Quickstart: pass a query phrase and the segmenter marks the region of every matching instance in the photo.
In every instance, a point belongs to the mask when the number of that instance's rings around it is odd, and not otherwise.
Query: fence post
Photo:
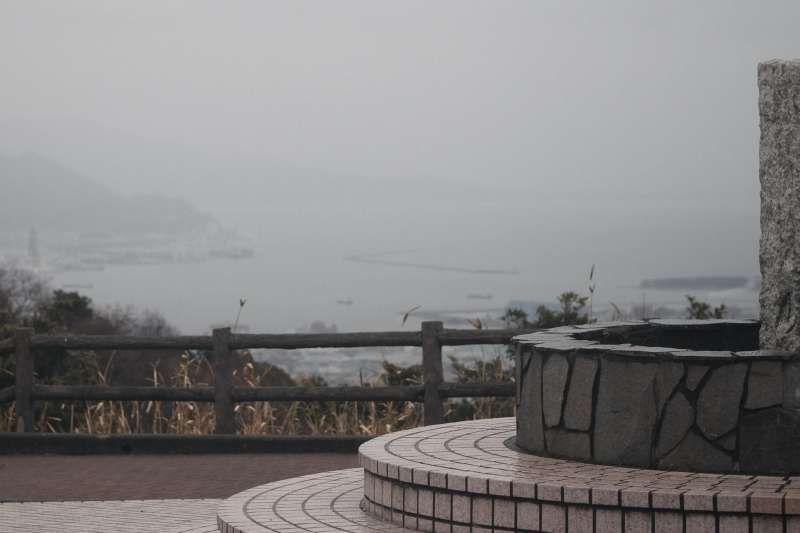
[[[514,357],[515,365],[515,408],[519,408],[521,401],[522,379],[522,353],[521,344],[516,344]]]
[[[15,396],[17,419],[17,432],[30,432],[34,431],[33,420],[33,408],[31,395],[33,386],[34,368],[34,356],[30,349],[30,342],[33,332],[32,328],[17,328],[15,332]]]
[[[233,357],[230,351],[231,328],[219,328],[213,330],[213,364],[215,376],[214,392],[215,430],[215,434],[234,434],[236,430],[235,425],[234,406],[231,395],[232,389]]]
[[[439,321],[424,321],[421,325],[424,379],[425,390],[424,395],[424,425],[438,424],[443,422],[443,405],[438,388],[443,381],[442,351],[439,334],[443,329],[443,323]]]

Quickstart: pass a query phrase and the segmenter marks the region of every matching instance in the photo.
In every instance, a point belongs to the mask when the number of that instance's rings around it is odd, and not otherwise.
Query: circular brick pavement
[[[362,511],[359,506],[363,496],[363,470],[356,468],[300,477],[268,484],[245,491],[225,500],[218,510],[219,530],[224,533],[296,533],[302,531],[318,533],[322,531],[362,533],[371,531],[389,533],[405,531],[403,529],[371,517]]]
[[[473,529],[558,531],[568,527],[570,531],[607,532],[640,531],[723,531],[727,532],[793,531],[800,527],[800,477],[710,474],[642,469],[601,465],[537,456],[512,449],[509,444],[516,431],[513,417],[429,426],[386,435],[362,444],[360,461],[365,470],[365,508],[376,516],[391,519],[421,530],[437,530],[437,524],[454,533]]]
[[[341,470],[276,481],[244,491],[222,502],[217,511],[215,501],[62,503],[58,504],[0,504],[0,524],[15,523],[14,532],[47,531],[36,524],[105,525],[106,529],[85,527],[80,531],[128,531],[117,524],[136,527],[135,531],[178,533],[211,533],[217,528],[224,533],[284,533],[373,532],[400,533],[409,529],[440,533],[509,533],[513,531],[564,531],[584,533],[720,532],[733,533],[800,532],[800,478],[675,472],[597,465],[531,455],[511,448],[508,443],[515,432],[515,420],[508,418],[431,426],[385,435],[363,445],[360,451],[363,469]],[[28,508],[24,520],[7,521],[17,506],[42,505],[39,517]],[[208,515],[216,512],[216,525]],[[77,531],[66,526],[58,531]]]

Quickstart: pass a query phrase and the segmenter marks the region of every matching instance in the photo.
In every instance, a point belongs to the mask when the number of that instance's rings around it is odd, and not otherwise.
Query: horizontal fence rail
[[[420,332],[371,332],[367,333],[305,334],[231,334],[229,346],[232,349],[283,349],[288,350],[318,348],[391,347],[409,346],[414,347],[422,347],[422,336]],[[44,335],[33,335],[30,340],[30,349],[95,350],[138,350],[169,349],[184,350],[188,349],[205,350],[213,350],[213,337],[207,336],[146,337],[134,336],[77,335],[73,336]],[[506,344],[512,336],[521,334],[529,331],[499,329],[495,330],[462,330],[452,329],[441,331],[438,336],[441,346],[449,346]],[[9,353],[15,350],[13,339],[0,342],[0,353]]]
[[[413,386],[362,387],[354,386],[328,387],[275,386],[269,387],[235,387],[230,391],[233,402],[272,401],[420,401],[424,395],[424,385]],[[137,386],[57,386],[33,385],[31,393],[32,400],[47,401],[173,401],[214,402],[214,387],[188,387],[184,388]],[[442,383],[437,388],[438,394],[443,398],[466,397],[514,397],[514,385],[506,382],[486,382],[482,383]],[[0,391],[0,403],[14,400],[14,387],[9,387]]]
[[[182,401],[214,403],[216,419],[215,432],[219,434],[235,434],[234,404],[238,402],[349,401],[411,401],[424,403],[424,424],[434,424],[443,422],[443,399],[469,397],[514,397],[515,387],[509,382],[457,383],[443,382],[442,346],[507,344],[513,336],[526,333],[531,330],[468,330],[444,329],[441,322],[423,322],[419,332],[383,332],[316,334],[232,334],[229,328],[214,329],[212,336],[143,337],[138,336],[34,335],[32,329],[22,328],[16,330],[14,338],[0,342],[0,353],[14,353],[16,360],[15,385],[0,390],[0,403],[16,401],[18,432],[33,432],[33,401]],[[419,385],[370,387],[365,386],[307,387],[290,386],[258,387],[232,386],[235,357],[231,357],[231,350],[254,349],[278,349],[287,350],[327,348],[394,347],[400,346],[421,347],[424,383]],[[63,386],[34,384],[33,370],[35,351],[93,350],[206,350],[216,376],[214,386],[177,387],[107,386]]]

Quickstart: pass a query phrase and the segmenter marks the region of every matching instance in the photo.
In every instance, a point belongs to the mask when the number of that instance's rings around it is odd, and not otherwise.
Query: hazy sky
[[[34,151],[56,159],[93,178],[129,192],[161,192],[184,195],[205,208],[230,213],[240,200],[253,208],[280,176],[315,176],[348,187],[350,176],[415,184],[414,198],[425,201],[425,180],[438,179],[453,189],[446,209],[459,211],[459,187],[498,191],[497,203],[509,202],[522,220],[537,210],[590,221],[562,224],[563,239],[589,225],[601,235],[634,234],[640,249],[653,244],[646,233],[651,213],[673,218],[675,240],[694,239],[691,248],[674,254],[698,253],[711,238],[722,250],[709,255],[709,266],[752,274],[756,266],[758,220],[756,66],[763,59],[800,56],[800,1],[570,1],[227,2],[48,2],[3,0],[0,7],[0,153]],[[709,232],[698,236],[691,227],[708,224]],[[670,246],[663,231],[656,246]],[[349,196],[362,200],[355,185]]]
[[[653,194],[696,186],[703,190],[721,185],[752,194],[756,147],[755,66],[760,59],[800,55],[800,3],[795,1],[571,2],[508,1],[394,2],[49,2],[5,0],[0,19],[0,114],[13,120],[29,117],[90,123],[149,140],[197,147],[214,154],[253,156],[362,175],[394,177],[416,176],[551,187],[572,193],[584,188]]]

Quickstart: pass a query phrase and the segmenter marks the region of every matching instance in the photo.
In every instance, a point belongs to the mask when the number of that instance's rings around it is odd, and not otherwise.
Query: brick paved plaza
[[[144,500],[112,501],[0,503],[0,530],[4,533],[85,533],[89,532],[126,533],[164,532],[173,533],[213,533],[217,531],[215,516],[220,500],[207,499],[171,500]]]
[[[0,455],[0,501],[109,500],[224,498],[257,485],[290,477],[357,466],[358,460],[356,454],[308,454],[139,455],[98,455],[74,456]]]
[[[373,440],[361,447],[357,469],[355,455],[318,454],[208,455],[185,456],[5,457],[0,461],[0,533],[84,532],[249,533],[288,533],[341,531],[351,533],[401,533],[408,530],[443,533],[509,533],[516,531],[599,533],[800,533],[800,491],[797,477],[676,472],[599,465],[531,455],[515,449],[511,442],[515,432],[515,419],[507,418],[429,426],[390,434]]]
[[[0,523],[0,533],[114,532],[192,531],[197,533],[216,531],[216,510],[221,499],[260,484],[301,475],[357,466],[356,454],[242,454],[238,455],[114,455],[72,456],[0,455]]]

